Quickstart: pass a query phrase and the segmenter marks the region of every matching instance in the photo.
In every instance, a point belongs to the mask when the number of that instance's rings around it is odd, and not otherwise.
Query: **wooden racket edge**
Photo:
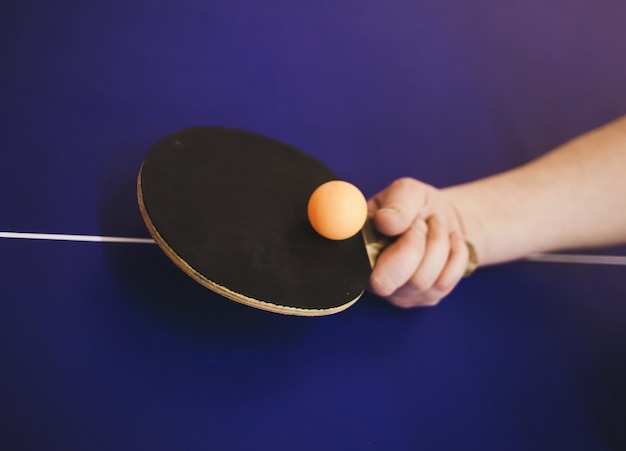
[[[354,299],[340,306],[324,309],[307,309],[280,305],[255,299],[232,290],[208,279],[193,268],[170,247],[156,229],[148,213],[144,202],[141,182],[141,178],[143,167],[143,163],[137,179],[137,199],[141,215],[151,236],[171,261],[193,279],[205,287],[233,301],[255,308],[285,315],[306,316],[323,316],[338,313],[350,307],[362,296],[363,291]]]

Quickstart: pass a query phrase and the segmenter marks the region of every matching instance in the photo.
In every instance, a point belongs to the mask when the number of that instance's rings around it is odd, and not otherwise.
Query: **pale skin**
[[[400,307],[434,306],[453,289],[464,275],[468,260],[466,240],[475,245],[479,266],[494,265],[519,259],[534,253],[577,248],[599,247],[626,243],[626,116],[568,142],[532,162],[509,171],[462,185],[439,189],[410,178],[399,179],[367,201],[374,226],[381,232],[398,238],[379,256],[370,280],[370,290]]]

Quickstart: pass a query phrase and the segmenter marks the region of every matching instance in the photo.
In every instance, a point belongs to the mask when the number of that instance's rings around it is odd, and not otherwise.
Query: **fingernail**
[[[376,211],[379,212],[380,212],[384,214],[397,214],[400,212],[396,209],[391,207],[385,207],[378,210]]]
[[[389,207],[384,207],[374,212],[374,216],[380,218],[387,223],[390,221],[394,224],[398,221],[396,218],[400,217],[399,211],[397,209]]]

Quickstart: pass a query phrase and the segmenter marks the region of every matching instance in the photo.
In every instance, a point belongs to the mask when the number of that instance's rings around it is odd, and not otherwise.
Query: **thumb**
[[[370,216],[376,228],[385,235],[392,236],[400,235],[407,231],[416,219],[425,213],[431,193],[435,188],[411,178],[403,178],[395,181],[388,187],[369,200],[368,204]]]

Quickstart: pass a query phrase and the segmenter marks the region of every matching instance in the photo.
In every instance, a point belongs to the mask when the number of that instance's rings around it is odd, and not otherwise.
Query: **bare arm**
[[[521,258],[532,253],[571,248],[594,247],[626,243],[626,116],[562,145],[542,157],[518,168],[470,183],[439,190],[413,179],[398,180],[369,200],[370,214],[376,227],[385,234],[399,238],[381,254],[370,279],[370,289],[399,306],[406,307],[435,304],[452,290],[463,275],[468,256],[463,240],[473,242],[480,266],[501,263]]]
[[[456,208],[461,216],[466,237],[476,248],[481,265],[495,264],[523,257],[531,253],[570,248],[595,247],[626,242],[626,116],[567,143],[533,162],[507,172],[467,184],[443,190],[443,194]]]

